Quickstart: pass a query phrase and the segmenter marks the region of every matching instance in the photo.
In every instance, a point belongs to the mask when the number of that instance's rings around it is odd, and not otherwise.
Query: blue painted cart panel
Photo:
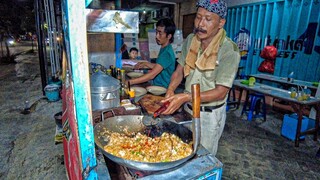
[[[71,73],[70,80],[70,86],[72,86],[74,91],[73,102],[74,100],[74,107],[68,107],[70,108],[74,108],[74,113],[75,119],[68,119],[76,122],[72,122],[78,126],[71,130],[78,131],[78,138],[79,146],[74,148],[79,148],[80,152],[81,170],[82,174],[87,173],[87,175],[82,178],[93,179],[97,179],[97,175],[94,168],[97,165],[95,153],[95,149],[91,108],[91,98],[88,62],[87,38],[84,38],[87,32],[86,27],[85,0],[62,0],[63,10],[63,26],[67,55],[69,71]],[[69,153],[76,153],[76,149],[68,149]],[[73,164],[67,164],[70,166],[79,166],[79,164],[74,164],[76,162],[72,162]],[[87,172],[87,168],[92,171]],[[75,172],[67,172],[71,174]]]

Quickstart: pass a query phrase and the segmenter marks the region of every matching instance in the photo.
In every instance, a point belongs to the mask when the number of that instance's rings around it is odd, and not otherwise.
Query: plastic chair
[[[242,115],[245,113],[247,115],[247,119],[248,121],[252,121],[253,118],[257,118],[262,117],[264,118],[264,121],[266,121],[266,108],[265,97],[263,94],[257,93],[248,94],[246,95],[246,99],[244,103],[241,115]]]

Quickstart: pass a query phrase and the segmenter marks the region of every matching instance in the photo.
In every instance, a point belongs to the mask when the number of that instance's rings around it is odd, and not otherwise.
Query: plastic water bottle
[[[292,87],[290,91],[290,96],[291,98],[295,98],[297,96],[297,92],[296,88],[294,88]]]
[[[303,93],[303,100],[309,100],[311,94],[311,90],[306,87],[308,86],[304,86]]]
[[[293,83],[293,79],[294,73],[293,70],[288,76],[288,82],[289,82]]]

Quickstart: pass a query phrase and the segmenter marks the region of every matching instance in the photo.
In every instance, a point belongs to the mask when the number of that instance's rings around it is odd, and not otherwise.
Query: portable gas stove
[[[106,163],[109,170],[110,175],[112,179],[117,179],[136,180],[134,179],[149,180],[159,179],[163,180],[182,179],[195,179],[199,180],[206,179],[213,179],[217,180],[221,179],[222,174],[223,164],[216,158],[209,153],[204,147],[200,145],[199,149],[194,157],[186,162],[176,167],[170,169],[159,171],[142,171],[128,168],[117,164],[105,157]]]

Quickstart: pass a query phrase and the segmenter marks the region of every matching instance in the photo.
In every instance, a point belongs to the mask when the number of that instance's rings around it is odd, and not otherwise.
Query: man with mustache
[[[192,115],[192,108],[191,84],[200,83],[201,99],[200,117],[201,127],[201,143],[211,154],[216,155],[218,147],[218,142],[221,136],[225,124],[226,116],[226,102],[228,92],[232,86],[238,67],[240,56],[239,50],[236,44],[226,36],[226,32],[223,28],[226,21],[227,10],[227,6],[224,0],[199,0],[196,5],[197,11],[194,23],[195,29],[194,34],[189,35],[183,45],[182,49],[182,53],[178,61],[178,65],[171,78],[171,81],[166,94],[166,99],[161,102],[169,101],[170,105],[162,114],[171,114],[184,105],[184,109]],[[185,87],[185,93],[178,94],[174,94],[175,90],[184,78],[186,78]]]
[[[170,82],[170,78],[175,69],[175,54],[172,47],[171,43],[173,43],[174,39],[174,35],[176,27],[173,21],[169,18],[165,18],[158,21],[156,25],[156,40],[157,44],[161,46],[158,56],[155,63],[145,62],[140,62],[135,65],[135,68],[139,69],[142,68],[151,68],[152,70],[142,76],[138,78],[129,80],[131,85],[136,84],[143,83],[153,79],[153,85],[160,86],[167,88]]]

